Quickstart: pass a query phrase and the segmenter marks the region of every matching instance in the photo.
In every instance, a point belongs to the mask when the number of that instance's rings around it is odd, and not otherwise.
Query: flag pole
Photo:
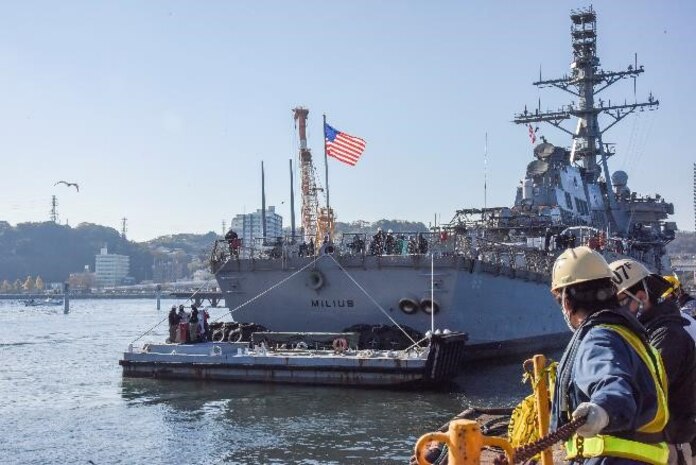
[[[324,148],[325,174],[326,194],[327,213],[330,209],[330,198],[329,194],[328,171],[328,158],[327,154],[326,133],[326,116],[327,115],[323,114],[323,125],[322,132],[323,130]]]

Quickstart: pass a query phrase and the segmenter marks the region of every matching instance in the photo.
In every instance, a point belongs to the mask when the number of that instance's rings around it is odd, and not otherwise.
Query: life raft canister
[[[318,290],[324,286],[324,278],[321,272],[317,270],[313,270],[309,275],[308,280],[308,286],[314,290]]]
[[[341,353],[348,349],[348,341],[344,338],[336,338],[335,340],[334,338],[332,345],[334,349],[337,353]]]
[[[432,311],[436,315],[439,311],[439,305],[437,301],[433,301],[432,302],[430,298],[425,298],[420,301],[420,307],[423,312],[427,314],[431,314]]]
[[[420,304],[417,299],[409,297],[405,297],[400,300],[398,304],[401,311],[407,314],[412,314],[418,311]]]

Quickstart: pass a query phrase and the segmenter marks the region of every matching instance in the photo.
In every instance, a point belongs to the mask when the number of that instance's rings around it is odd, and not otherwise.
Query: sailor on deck
[[[587,417],[586,421],[566,443],[568,459],[589,464],[645,463],[663,465],[667,463],[669,452],[663,437],[663,431],[668,419],[665,372],[659,353],[648,344],[645,331],[636,318],[625,308],[619,308],[611,270],[601,255],[587,247],[569,248],[559,256],[553,267],[551,290],[561,307],[563,315],[573,335],[560,362],[552,409],[552,429],[556,429],[574,418]]]

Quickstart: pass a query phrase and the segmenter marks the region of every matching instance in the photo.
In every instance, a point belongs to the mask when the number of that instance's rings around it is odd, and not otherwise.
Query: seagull
[[[55,183],[54,186],[56,186],[59,184],[64,184],[68,187],[74,186],[76,189],[78,193],[79,191],[79,185],[76,183],[72,183],[62,180]]]

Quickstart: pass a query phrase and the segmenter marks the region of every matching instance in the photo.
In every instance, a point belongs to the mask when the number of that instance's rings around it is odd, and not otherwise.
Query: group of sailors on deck
[[[377,232],[372,238],[369,248],[369,255],[405,255],[426,254],[428,250],[428,242],[421,232],[414,235],[409,235],[401,234],[395,235],[390,228],[386,233],[379,227]],[[357,234],[349,247],[356,253],[364,253],[364,244]],[[363,247],[356,251],[356,242]]]
[[[168,316],[169,328],[169,337],[167,342],[174,343],[182,343],[205,342],[210,340],[210,331],[208,323],[209,315],[206,309],[199,310],[195,303],[191,305],[191,313],[186,312],[184,305],[180,305],[177,312],[176,305],[172,306]]]

